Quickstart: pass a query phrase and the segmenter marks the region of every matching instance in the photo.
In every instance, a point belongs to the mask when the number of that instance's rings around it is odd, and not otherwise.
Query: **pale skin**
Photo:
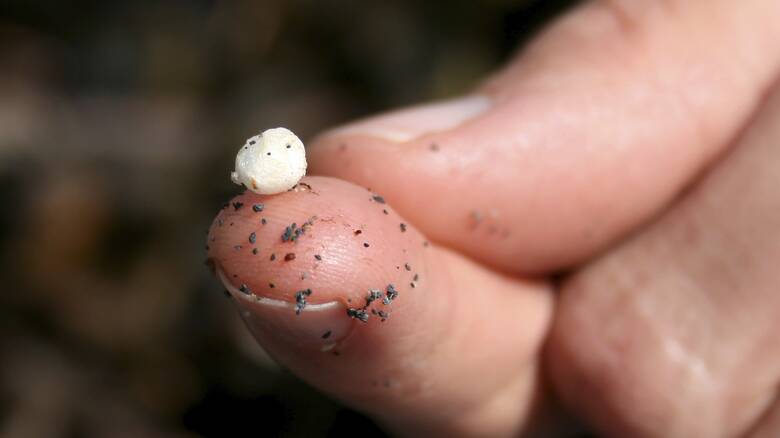
[[[363,324],[340,313],[317,315],[348,332],[336,355],[321,351],[322,341],[277,318],[269,308],[235,299],[261,345],[301,379],[370,416],[396,435],[485,436],[566,436],[582,428],[607,436],[676,437],[768,437],[780,435],[780,405],[776,390],[780,377],[780,144],[780,25],[780,3],[774,0],[726,1],[610,1],[587,3],[555,21],[510,64],[474,91],[480,109],[452,126],[434,114],[412,118],[405,139],[381,134],[382,118],[323,134],[307,145],[311,193],[306,190],[265,197],[249,193],[236,198],[247,205],[264,202],[265,229],[250,208],[222,211],[236,226],[212,226],[210,255],[230,280],[249,284],[257,294],[294,303],[297,284],[314,291],[307,299],[311,304],[357,302],[373,284],[398,283],[400,292],[388,321]],[[315,215],[320,219],[295,243],[280,244],[283,226]],[[262,255],[234,250],[253,230]],[[297,253],[294,261],[271,261],[267,254],[289,252]],[[372,200],[366,186],[385,197],[386,205]],[[415,272],[421,277],[413,289],[407,285]]]

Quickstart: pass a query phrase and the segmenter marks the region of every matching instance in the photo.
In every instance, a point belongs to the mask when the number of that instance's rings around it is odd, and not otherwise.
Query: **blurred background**
[[[265,128],[285,125],[305,140],[324,128],[387,108],[460,94],[501,63],[544,23],[574,2],[561,0],[413,1],[384,2],[295,0],[235,1],[40,1],[0,0],[0,301],[0,437],[171,437],[247,435],[293,437],[338,436],[357,431],[364,436],[384,436],[370,420],[311,389],[271,362],[249,336],[219,286],[203,265],[206,228],[223,202],[240,190],[228,180],[236,151],[246,138]]]

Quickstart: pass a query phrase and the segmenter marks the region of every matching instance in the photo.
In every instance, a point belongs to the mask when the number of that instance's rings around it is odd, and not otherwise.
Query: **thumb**
[[[312,385],[373,416],[388,429],[416,436],[510,436],[525,428],[536,396],[538,352],[550,320],[552,297],[545,284],[511,279],[495,274],[458,255],[427,243],[422,235],[381,199],[355,185],[330,178],[306,177],[307,189],[267,197],[248,192],[239,196],[217,215],[209,234],[209,258],[256,340],[281,364]]]

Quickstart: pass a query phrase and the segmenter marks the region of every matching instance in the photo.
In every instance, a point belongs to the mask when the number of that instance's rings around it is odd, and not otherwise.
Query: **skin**
[[[587,3],[557,20],[510,64],[473,92],[490,103],[484,109],[446,128],[434,113],[415,120],[409,140],[398,141],[376,134],[384,119],[374,119],[324,134],[307,146],[312,188],[265,198],[248,192],[236,198],[247,205],[264,202],[265,227],[251,208],[223,210],[211,227],[209,256],[228,285],[248,284],[257,295],[294,304],[296,290],[310,288],[312,308],[296,318],[293,308],[268,305],[233,290],[234,302],[260,344],[300,378],[369,415],[397,435],[498,436],[568,436],[583,428],[607,436],[672,437],[776,436],[780,431],[780,403],[775,392],[780,378],[780,276],[776,268],[780,245],[775,236],[780,226],[780,88],[776,87],[780,57],[772,47],[780,38],[780,4],[769,0],[693,2],[610,1]],[[389,282],[400,289],[387,322],[374,317],[366,324],[346,317],[346,308]],[[285,225],[319,217],[297,243],[280,242]],[[289,253],[301,254],[292,261],[269,260],[268,252]],[[256,230],[259,255],[252,255],[246,236]],[[325,327],[338,327],[333,340],[318,337]],[[377,203],[365,186],[385,197],[387,205]],[[414,273],[420,275],[415,289],[408,286]]]

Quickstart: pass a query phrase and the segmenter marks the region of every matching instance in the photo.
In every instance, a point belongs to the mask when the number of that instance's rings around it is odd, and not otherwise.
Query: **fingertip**
[[[254,334],[264,342],[280,342],[282,337],[287,345],[304,344],[321,349],[344,341],[357,327],[370,332],[377,324],[393,326],[394,313],[403,310],[405,300],[397,298],[425,281],[423,257],[424,238],[397,215],[381,196],[355,185],[331,178],[308,177],[294,190],[273,196],[262,196],[249,192],[237,196],[223,207],[213,222],[209,235],[209,257],[217,274],[236,301]]]

